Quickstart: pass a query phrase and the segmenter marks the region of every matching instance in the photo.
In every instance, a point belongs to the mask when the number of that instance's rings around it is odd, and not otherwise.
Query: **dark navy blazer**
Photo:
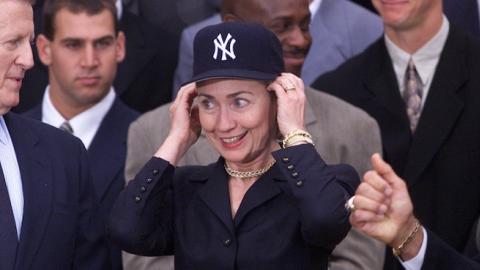
[[[138,117],[138,113],[129,108],[116,98],[111,108],[103,119],[99,128],[88,150],[88,155],[95,193],[99,201],[98,217],[105,225],[105,219],[108,215],[113,204],[118,194],[123,188],[125,184],[124,173],[124,168],[126,156],[126,143],[129,125]],[[121,252],[119,248],[107,243],[110,254],[111,267],[105,269],[122,269],[121,260]],[[40,105],[25,114],[38,120],[42,118]],[[104,236],[104,230],[102,226],[100,235]]]
[[[432,232],[427,230],[428,237],[427,248],[422,269],[423,270],[480,270],[480,256],[475,257],[474,260],[472,260],[461,254],[447,244]]]
[[[326,166],[312,145],[301,145],[277,151],[273,155],[277,162],[269,171],[254,183],[244,196],[235,218],[232,218],[227,179],[223,159],[208,166],[192,166],[175,168],[162,159],[152,158],[137,176],[121,193],[114,206],[108,225],[112,239],[128,252],[151,256],[175,254],[175,269],[296,269],[327,269],[327,260],[332,250],[345,236],[349,229],[348,214],[344,205],[359,183],[358,176],[352,167],[346,165]]]
[[[103,270],[107,266],[106,251],[98,234],[99,223],[93,218],[93,211],[96,206],[88,165],[87,154],[83,145],[79,140],[57,129],[30,119],[25,118],[11,112],[6,114],[4,118],[14,146],[22,179],[24,202],[23,220],[21,230],[20,240],[14,270],[21,270],[70,269]]]

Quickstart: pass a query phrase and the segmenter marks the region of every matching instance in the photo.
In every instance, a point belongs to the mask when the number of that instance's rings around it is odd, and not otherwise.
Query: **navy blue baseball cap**
[[[185,83],[202,81],[215,78],[228,78],[249,79],[267,81],[273,80],[284,71],[284,64],[283,60],[282,47],[276,35],[261,25],[252,23],[238,22],[227,22],[214,25],[208,26],[199,31],[195,37],[194,46],[193,77],[189,81]]]

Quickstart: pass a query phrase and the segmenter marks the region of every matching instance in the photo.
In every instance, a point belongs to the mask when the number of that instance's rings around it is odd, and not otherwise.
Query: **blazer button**
[[[287,168],[287,169],[291,171],[295,169],[295,166],[291,164],[292,165],[288,165]]]
[[[135,198],[135,202],[138,203],[141,201],[141,197],[140,196],[136,196]]]
[[[159,174],[159,170],[155,169],[152,171],[153,176],[154,175],[155,176]]]
[[[224,240],[224,243],[223,243],[225,247],[226,247],[230,246],[232,241],[229,239]]]
[[[302,187],[303,186],[303,182],[304,181],[300,180],[296,182],[296,186],[298,187]]]
[[[140,191],[143,193],[147,191],[147,187],[145,186],[141,186]]]
[[[145,183],[149,184],[154,180],[152,178],[148,178],[144,180],[147,182]]]
[[[290,161],[288,157],[283,157],[282,160],[284,163],[288,163]]]
[[[294,178],[298,178],[299,177],[299,173],[298,172],[294,172],[290,175]]]

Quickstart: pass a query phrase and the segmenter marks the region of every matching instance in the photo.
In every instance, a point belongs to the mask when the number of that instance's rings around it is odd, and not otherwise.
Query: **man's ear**
[[[51,57],[52,59],[51,52],[51,42],[45,35],[41,34],[37,37],[36,41],[36,45],[38,53],[38,55],[41,61],[44,65],[48,66],[52,63]]]
[[[126,39],[125,34],[121,31],[120,31],[117,36],[116,41],[116,45],[117,63],[119,63],[123,61],[126,55],[126,47],[125,42],[126,44]]]

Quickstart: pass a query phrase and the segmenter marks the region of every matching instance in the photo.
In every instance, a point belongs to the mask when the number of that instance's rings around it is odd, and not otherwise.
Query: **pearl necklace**
[[[266,167],[256,170],[252,171],[239,171],[232,168],[225,162],[224,165],[226,171],[228,175],[234,177],[242,179],[252,178],[255,177],[259,177],[269,170],[274,164],[275,164],[276,160],[272,160]]]

